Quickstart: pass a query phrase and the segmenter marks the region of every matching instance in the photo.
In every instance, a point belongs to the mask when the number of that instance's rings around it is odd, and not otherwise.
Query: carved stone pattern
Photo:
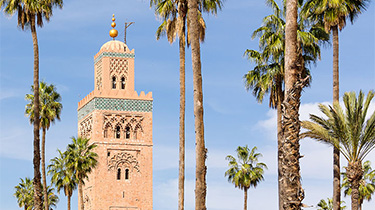
[[[115,170],[122,167],[130,168],[131,170],[135,169],[138,173],[139,171],[140,173],[139,164],[137,160],[134,156],[130,154],[125,152],[120,152],[122,153],[117,153],[115,154],[109,159],[108,164],[108,170]]]
[[[143,130],[142,123],[144,119],[144,117],[140,115],[118,114],[104,114],[103,117],[103,130],[107,130],[107,132],[110,132],[115,130],[117,126],[120,126],[121,133],[125,133],[125,128],[129,126],[131,134],[132,133],[137,132],[141,135],[143,134]],[[140,136],[138,136],[138,139],[140,139]],[[109,137],[111,136],[106,136]]]
[[[110,74],[111,76],[115,75],[120,76],[124,76],[126,78],[128,70],[128,61],[126,59],[116,58],[111,58],[110,61]]]
[[[95,64],[96,66],[96,70],[97,74],[96,79],[96,86],[97,90],[100,90],[102,87],[102,62],[101,60],[99,61]]]
[[[85,120],[80,123],[80,128],[79,126],[80,134],[81,137],[90,138],[92,133],[92,129],[93,119],[91,114],[90,116],[88,116]]]

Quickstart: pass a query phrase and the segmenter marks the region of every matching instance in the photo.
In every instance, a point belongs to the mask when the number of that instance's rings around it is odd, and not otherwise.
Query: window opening
[[[121,134],[120,127],[121,126],[117,126],[116,129],[116,133],[115,134],[116,138],[120,138],[120,132]]]
[[[125,180],[128,180],[129,178],[129,169],[126,169],[125,172]]]
[[[125,130],[126,134],[126,139],[130,139],[130,128],[127,126]]]
[[[121,89],[125,89],[125,79],[123,76],[121,79]]]
[[[104,131],[104,138],[107,138],[108,137],[107,130],[106,128]]]
[[[110,156],[110,152],[108,152],[107,154],[108,158]]]
[[[120,167],[117,171],[117,180],[120,180],[121,178],[121,171]]]
[[[112,77],[112,89],[116,89],[116,77]]]

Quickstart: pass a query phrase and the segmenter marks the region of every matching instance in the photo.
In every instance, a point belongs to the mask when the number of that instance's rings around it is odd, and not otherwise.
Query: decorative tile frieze
[[[101,60],[102,57],[112,57],[129,58],[135,58],[135,54],[133,53],[124,53],[108,52],[103,52],[94,60],[94,64],[95,64],[100,60]]]
[[[93,98],[93,99],[80,109],[78,111],[78,121],[79,121],[88,114],[95,110],[103,110],[120,111],[141,112],[152,112],[152,106],[153,102],[149,100],[122,99],[102,98]]]

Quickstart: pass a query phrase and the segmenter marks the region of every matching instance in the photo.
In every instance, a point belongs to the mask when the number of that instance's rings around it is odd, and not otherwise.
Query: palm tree
[[[60,115],[62,108],[62,104],[60,103],[61,99],[60,95],[56,91],[54,84],[48,85],[44,82],[40,82],[39,87],[39,101],[40,109],[39,107],[40,112],[39,117],[40,126],[42,129],[41,159],[42,171],[42,178],[43,186],[47,186],[46,180],[45,159],[45,148],[46,132],[50,127],[51,123],[54,123],[56,119],[60,120]],[[34,94],[26,94],[26,99],[29,103],[26,106],[25,111],[26,115],[30,118],[31,125],[34,121]],[[47,187],[43,187],[44,200],[47,200],[48,193],[47,192]],[[32,85],[32,92],[34,92],[34,89]]]
[[[66,153],[62,153],[59,149],[58,151],[60,156],[54,158],[49,162],[51,162],[47,169],[49,169],[48,174],[51,175],[51,183],[52,183],[56,186],[58,193],[62,188],[66,197],[67,196],[68,197],[67,208],[69,210],[71,209],[71,199],[73,192],[77,187],[77,182],[76,177],[73,172],[74,171],[69,170],[67,166],[68,164],[67,160]]]
[[[322,21],[324,25],[326,32],[332,31],[333,47],[333,102],[339,102],[339,36],[338,31],[343,29],[346,24],[346,19],[349,18],[353,24],[354,19],[366,8],[366,0],[323,0],[325,1],[317,0],[308,0],[305,4],[301,12],[304,16],[308,16],[314,21]],[[340,197],[341,188],[340,187],[340,152],[335,146],[333,150],[333,204],[334,210],[339,210],[340,202],[341,198]]]
[[[27,177],[24,179],[21,178],[21,182],[16,186],[15,187],[16,193],[15,191],[14,195],[17,199],[17,200],[19,207],[24,207],[25,210],[31,209],[33,206],[33,198],[34,194],[33,189],[33,184],[31,179]]]
[[[359,191],[359,209],[361,210],[362,209],[362,205],[364,200],[370,201],[375,191],[375,170],[372,170],[370,161],[365,161],[362,166],[363,170],[363,177],[361,181],[360,180]],[[343,179],[342,187],[344,188],[344,195],[351,195],[352,191],[348,178],[347,174],[346,173],[342,173]]]
[[[333,205],[332,198],[327,198],[327,201],[323,199],[321,199],[317,205],[317,209],[320,210],[333,210]],[[343,206],[344,201],[341,201],[342,206],[341,204],[340,210],[344,210],[346,207],[347,206]]]
[[[26,177],[24,181],[21,177],[21,183],[15,187],[16,191],[14,195],[17,199],[17,201],[19,205],[19,207],[24,207],[25,210],[31,210],[35,209],[33,196],[34,198],[34,192],[33,181]],[[54,188],[50,187],[52,186],[47,186],[47,192],[48,206],[51,206],[56,207],[56,205],[59,200],[57,196],[53,193]],[[43,198],[43,204],[45,204],[44,200]]]
[[[161,36],[166,35],[170,43],[173,43],[177,36],[179,40],[180,78],[180,104],[179,127],[179,193],[178,210],[184,210],[184,190],[185,168],[185,42],[186,40],[189,47],[190,42],[189,37],[186,33],[186,28],[189,32],[189,25],[186,23],[190,22],[188,13],[187,0],[150,0],[150,7],[155,6],[155,13],[162,18],[163,22],[158,28],[156,34],[157,40],[159,40]],[[210,12],[216,15],[217,9],[221,9],[222,5],[222,0],[206,0],[198,2],[204,12]],[[205,32],[205,23],[201,14],[199,11],[199,35],[200,41],[204,42]]]
[[[282,168],[281,172],[282,180],[281,187],[282,185],[282,193],[283,210],[290,210],[301,209],[302,202],[304,195],[301,184],[301,180],[299,160],[301,156],[299,150],[300,149],[299,138],[300,125],[299,120],[299,110],[301,93],[302,89],[306,84],[308,77],[303,78],[301,65],[302,57],[301,49],[299,48],[297,36],[298,22],[298,4],[299,0],[287,0],[285,6],[286,10],[285,23],[285,53],[284,57],[285,85],[284,97],[282,113],[283,119],[282,127],[283,131],[282,138],[283,143],[281,149],[281,158]]]
[[[43,19],[49,22],[49,19],[52,15],[52,8],[56,6],[62,9],[63,0],[42,0],[38,1],[20,0],[0,0],[0,8],[4,8],[4,13],[11,15],[17,12],[18,18],[18,25],[24,30],[26,25],[26,28],[30,28],[32,36],[33,43],[34,57],[34,76],[33,81],[34,87],[34,105],[35,103],[34,112],[34,149],[33,153],[34,153],[33,161],[34,169],[34,190],[35,210],[42,210],[42,197],[40,170],[40,150],[39,143],[40,145],[39,131],[40,127],[39,126],[39,51],[37,35],[36,30],[36,25],[42,28],[43,24]]]
[[[361,90],[357,99],[355,92],[345,93],[343,99],[345,106],[345,114],[339,103],[335,102],[332,106],[319,105],[320,110],[329,118],[326,119],[310,114],[310,118],[312,122],[303,120],[302,125],[307,131],[301,134],[301,137],[310,137],[327,144],[332,145],[338,149],[348,162],[348,166],[346,168],[346,173],[352,190],[351,195],[351,202],[352,210],[358,210],[359,206],[359,190],[360,182],[363,177],[363,173],[362,162],[368,153],[375,148],[375,112],[371,115],[369,119],[365,122],[367,111],[370,103],[375,94],[370,90],[365,101],[364,100],[364,95]]]
[[[237,159],[229,154],[226,158],[229,162],[228,165],[230,168],[224,174],[228,177],[228,181],[233,183],[237,187],[242,190],[244,190],[244,210],[248,209],[247,208],[247,192],[249,188],[253,186],[255,188],[260,181],[264,180],[263,173],[264,175],[264,169],[268,169],[265,163],[258,162],[258,158],[262,156],[261,153],[256,153],[257,147],[253,147],[250,152],[250,150],[247,145],[244,147],[239,146],[236,151],[237,153]]]
[[[252,39],[259,36],[259,45],[260,51],[246,49],[245,54],[249,59],[257,65],[253,69],[244,75],[245,85],[247,90],[251,89],[258,102],[262,103],[265,95],[269,93],[269,107],[277,109],[277,128],[278,150],[279,207],[282,210],[281,181],[281,153],[282,123],[281,106],[284,96],[283,84],[284,82],[284,67],[285,23],[283,16],[285,13],[277,4],[274,0],[267,0],[266,3],[272,7],[274,14],[265,17],[261,27],[255,30],[252,35]],[[319,45],[329,41],[329,36],[318,24],[308,27],[304,25],[304,19],[300,17],[297,37],[298,42],[302,49],[303,55],[302,54],[303,61],[301,65],[303,65],[303,75],[310,75],[307,65],[314,63],[320,58],[320,49]]]
[[[78,189],[79,205],[80,203],[79,209],[84,210],[83,199],[83,191],[84,179],[88,178],[88,175],[97,164],[97,159],[98,155],[93,150],[98,146],[94,144],[89,144],[89,139],[80,137],[76,138],[72,136],[72,143],[67,146],[66,156],[67,162],[67,166],[68,170],[73,172],[78,182]]]
[[[54,189],[52,186],[48,186],[46,187],[47,191],[47,196],[48,200],[47,204],[49,205],[45,205],[46,203],[47,202],[43,202],[44,206],[43,204],[44,207],[47,206],[49,207],[49,210],[52,210],[51,206],[52,207],[56,207],[58,202],[59,202],[59,199],[57,195],[53,193]]]

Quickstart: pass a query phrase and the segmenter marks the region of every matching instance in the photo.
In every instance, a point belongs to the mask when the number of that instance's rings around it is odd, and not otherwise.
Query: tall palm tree
[[[302,188],[300,170],[299,160],[301,157],[300,153],[299,134],[300,129],[299,116],[299,110],[301,93],[302,89],[306,84],[308,77],[303,79],[301,65],[302,53],[299,47],[297,39],[298,19],[298,0],[286,0],[285,35],[285,54],[284,56],[285,86],[283,106],[282,112],[283,120],[282,126],[283,132],[281,152],[282,157],[281,158],[282,168],[281,172],[282,178],[282,201],[284,210],[290,210],[301,209],[304,193]]]
[[[16,186],[15,187],[16,193],[15,191],[14,195],[17,199],[17,200],[19,207],[24,207],[25,210],[31,209],[33,206],[33,198],[34,194],[33,189],[33,184],[31,179],[27,177],[24,179],[21,178],[21,182]]]
[[[52,207],[56,207],[58,202],[59,202],[59,199],[57,195],[53,192],[54,190],[55,189],[51,186],[48,186],[46,187],[47,191],[47,196],[48,202],[43,202],[43,206],[45,207],[48,206],[49,208],[49,210],[52,210],[51,206]],[[46,205],[47,204],[49,205]]]
[[[186,31],[189,31],[189,25],[187,24],[190,20],[188,14],[187,0],[150,0],[150,7],[155,6],[155,13],[162,18],[163,22],[158,28],[156,34],[157,39],[159,40],[161,36],[166,35],[170,43],[173,43],[177,36],[179,40],[180,79],[180,103],[179,126],[179,186],[178,195],[179,193],[178,210],[184,210],[184,190],[185,168],[185,46],[186,48],[185,41],[189,46],[190,42],[189,37]],[[209,12],[216,14],[218,9],[221,9],[222,5],[222,0],[204,0],[199,2],[203,12]],[[199,35],[200,41],[204,42],[205,32],[205,23],[201,14],[199,11]]]
[[[363,177],[361,181],[360,180],[359,191],[359,209],[361,210],[362,209],[362,205],[364,200],[370,201],[372,198],[372,194],[374,194],[375,190],[375,170],[372,170],[370,161],[365,161],[362,166],[363,170]],[[343,179],[342,187],[344,188],[344,195],[351,195],[352,191],[348,178],[347,174],[346,173],[342,173]]]
[[[259,37],[259,45],[260,51],[246,49],[245,54],[250,60],[256,64],[253,70],[244,75],[245,85],[247,90],[251,89],[258,102],[262,103],[265,95],[269,93],[269,107],[277,109],[277,130],[278,152],[279,205],[279,209],[282,209],[281,182],[281,174],[282,168],[281,159],[282,131],[281,127],[282,123],[281,106],[284,96],[284,91],[283,87],[284,81],[284,65],[285,23],[284,19],[285,11],[279,7],[274,0],[266,0],[267,4],[271,6],[274,12],[273,14],[266,16],[263,20],[262,26],[254,31],[251,38]],[[304,19],[299,16],[299,23],[297,40],[302,49],[303,55],[302,54],[303,61],[301,65],[303,65],[303,75],[310,75],[308,65],[317,61],[320,57],[320,49],[319,45],[329,41],[329,36],[319,24],[316,24],[308,27],[304,25]]]
[[[52,8],[56,6],[62,9],[63,0],[42,0],[38,1],[32,0],[0,0],[0,8],[4,8],[4,13],[11,15],[17,12],[18,18],[18,24],[23,29],[30,28],[32,36],[33,43],[34,59],[34,76],[33,80],[34,90],[34,104],[36,105],[34,108],[34,144],[33,142],[34,150],[33,162],[34,168],[34,188],[35,210],[42,210],[42,197],[40,169],[40,155],[39,118],[39,51],[37,35],[36,30],[36,25],[42,28],[43,24],[43,20],[49,21],[49,20],[52,15]]]
[[[261,153],[256,153],[257,147],[254,147],[250,150],[247,145],[244,147],[239,146],[236,151],[237,153],[237,159],[229,154],[226,158],[229,161],[228,165],[230,168],[224,174],[228,177],[228,181],[233,183],[237,187],[242,190],[244,190],[244,210],[247,210],[247,192],[250,187],[256,188],[257,184],[264,179],[263,175],[264,173],[264,169],[267,169],[266,163],[258,162],[258,158],[262,156]]]
[[[80,137],[76,138],[72,136],[72,143],[67,146],[66,156],[67,160],[67,166],[68,170],[73,172],[78,182],[78,189],[79,205],[80,203],[79,209],[84,210],[83,199],[83,191],[84,179],[88,178],[88,175],[97,164],[97,159],[98,155],[93,150],[98,146],[94,144],[89,144],[89,139]]]
[[[355,92],[345,93],[343,99],[345,106],[345,113],[339,103],[335,102],[332,106],[319,105],[320,110],[326,115],[327,119],[314,115],[310,114],[311,121],[303,121],[302,125],[307,131],[301,134],[301,137],[310,137],[327,144],[332,145],[338,149],[348,162],[348,166],[346,168],[346,173],[352,190],[351,202],[352,210],[358,210],[359,206],[359,186],[363,176],[362,162],[368,153],[375,148],[375,112],[371,114],[370,118],[365,122],[367,111],[370,103],[375,94],[370,90],[365,101],[363,91],[360,91],[357,99]]]
[[[366,8],[366,4],[367,0],[323,0],[325,1],[317,0],[307,0],[301,12],[304,16],[308,16],[314,21],[323,21],[326,32],[332,31],[333,47],[333,102],[339,102],[339,35],[338,31],[344,29],[348,17],[353,24],[354,19]],[[333,149],[333,210],[339,210],[341,197],[340,199],[341,192],[340,183],[340,152],[335,146]]]
[[[71,209],[71,199],[73,192],[77,187],[77,182],[76,177],[73,171],[69,170],[67,166],[68,165],[66,153],[62,153],[59,149],[58,151],[60,156],[54,158],[50,160],[50,165],[48,165],[48,170],[49,168],[48,174],[51,175],[51,183],[55,185],[58,193],[62,188],[66,197],[67,196],[68,197],[67,208],[69,210]]]
[[[61,98],[60,94],[57,93],[54,84],[49,85],[44,82],[40,82],[39,87],[39,101],[40,109],[39,107],[40,112],[39,117],[40,126],[42,129],[41,159],[42,173],[42,180],[43,186],[47,186],[46,180],[45,159],[45,150],[46,132],[50,127],[51,123],[54,123],[56,119],[60,120],[60,114],[62,109]],[[29,103],[26,106],[25,111],[26,115],[30,118],[31,125],[34,121],[34,94],[26,94],[26,99]],[[48,193],[46,187],[43,188],[44,200],[47,200]],[[34,92],[34,89],[32,85],[32,92]]]

